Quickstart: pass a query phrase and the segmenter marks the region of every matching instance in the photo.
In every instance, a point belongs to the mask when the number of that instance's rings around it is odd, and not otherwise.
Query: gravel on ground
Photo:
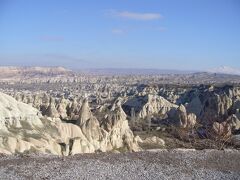
[[[138,180],[147,179],[175,179],[179,180],[184,179],[225,179],[229,180],[234,179],[240,179],[240,151],[234,150],[226,150],[222,151],[214,150],[203,150],[199,151],[195,150],[177,149],[173,150],[156,150],[133,153],[109,153],[81,154],[67,157],[63,157],[48,155],[18,155],[12,156],[0,155],[0,179],[51,179],[55,180],[92,179],[112,179],[116,180],[121,179],[134,179]]]

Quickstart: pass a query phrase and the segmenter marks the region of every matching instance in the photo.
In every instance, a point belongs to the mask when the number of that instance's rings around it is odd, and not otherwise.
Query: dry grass
[[[165,141],[165,148],[169,149],[180,148],[192,148],[200,150],[207,149],[215,149],[222,150],[226,148],[228,148],[237,149],[230,142],[230,137],[226,138],[225,137],[205,138],[200,138],[196,133],[196,129],[189,130],[172,126],[173,127],[166,127],[166,131],[158,131],[154,130],[148,131],[134,131],[134,134],[139,136],[143,139],[154,136],[161,138]],[[149,144],[144,144],[140,143],[140,146],[145,149],[151,149],[162,148],[162,147]]]

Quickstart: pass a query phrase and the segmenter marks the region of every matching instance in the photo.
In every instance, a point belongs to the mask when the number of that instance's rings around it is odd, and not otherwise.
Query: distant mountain
[[[240,75],[240,68],[235,68],[226,66],[222,66],[222,67],[215,68],[207,70],[207,72],[213,73],[224,74],[239,75]]]
[[[37,67],[39,66],[33,67],[23,67],[7,66],[0,66],[0,71],[3,73],[11,74],[11,73],[15,74],[13,73],[33,73],[50,74],[59,74],[63,73],[63,74],[72,71],[63,67]]]
[[[190,71],[178,70],[160,69],[146,69],[122,68],[102,68],[98,69],[84,69],[76,70],[77,72],[89,74],[102,75],[150,75],[167,74],[188,74],[197,72],[195,71]]]
[[[72,74],[72,71],[64,68],[62,67],[24,67],[6,66],[0,66],[0,79],[15,79],[29,78],[48,77],[55,77],[64,75],[68,75]]]

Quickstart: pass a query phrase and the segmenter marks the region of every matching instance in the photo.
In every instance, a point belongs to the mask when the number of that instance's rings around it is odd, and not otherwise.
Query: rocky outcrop
[[[79,118],[77,122],[77,124],[82,130],[87,139],[94,145],[95,149],[103,151],[107,151],[107,133],[102,129],[101,128],[98,120],[97,119],[91,112],[88,101],[89,100],[85,99],[81,108]]]
[[[54,126],[51,126],[49,121],[46,125],[41,119],[42,117],[38,110],[26,104],[17,101],[13,98],[0,92],[0,124],[1,122],[0,129],[0,151],[7,154],[18,153],[22,153],[26,151],[36,152],[57,154],[61,154],[61,149],[60,145],[56,142],[52,133],[54,132]]]
[[[95,148],[93,144],[91,143],[90,142],[83,133],[80,127],[77,126],[69,123],[60,123],[60,122],[56,124],[56,125],[58,132],[60,135],[60,139],[58,139],[58,142],[64,145],[64,149],[63,154],[66,155],[72,155],[82,153],[91,153],[95,152]]]
[[[69,103],[63,96],[60,101],[57,105],[57,110],[59,115],[61,119],[67,119],[68,118],[67,111],[67,110]]]
[[[240,130],[240,121],[236,115],[235,114],[231,114],[226,120],[222,122],[213,122],[212,127],[209,132],[212,137],[217,138],[221,138],[226,139],[230,137],[232,135],[236,133]]]
[[[81,128],[84,134],[87,138],[94,146],[97,149],[103,151],[108,151],[112,149],[116,149],[124,147],[131,151],[136,151],[140,149],[134,139],[134,136],[128,125],[128,121],[126,119],[126,115],[122,109],[120,104],[114,104],[112,110],[110,114],[106,115],[106,119],[103,120],[102,125],[101,127],[99,123],[99,122],[95,116],[91,113],[88,103],[87,99],[85,99],[81,108],[80,113],[79,119],[77,123]]]
[[[240,121],[238,117],[234,114],[230,116],[229,116],[226,121],[227,125],[228,123],[231,128],[232,132],[234,132],[240,130]]]
[[[227,117],[231,114],[236,113],[237,110],[239,105],[239,98],[240,92],[238,87],[229,86],[217,87],[212,86],[210,87],[206,87],[202,86],[187,92],[184,96],[186,97],[185,99],[185,103],[188,103],[186,107],[187,107],[187,111],[196,114],[198,119],[202,121],[200,122],[205,125],[210,125],[214,122],[221,122],[225,121]]]
[[[60,117],[59,113],[56,108],[55,105],[55,100],[56,99],[52,98],[50,99],[50,103],[47,109],[46,110],[45,115],[52,118],[59,118]]]
[[[84,99],[82,106],[79,113],[79,119],[78,119],[76,124],[80,126],[81,126],[85,123],[91,118],[92,114],[90,109],[89,104],[87,99]]]
[[[67,114],[69,119],[71,120],[75,120],[79,119],[79,117],[81,106],[82,105],[80,101],[79,103],[75,97],[72,102],[72,103],[67,106]]]
[[[6,130],[9,128],[18,128],[31,127],[31,128],[35,127],[39,127],[39,128],[43,126],[42,122],[40,120],[41,115],[39,111],[36,109],[26,104],[19,102],[18,102],[13,98],[5,94],[1,93],[0,94],[0,127],[2,130]]]
[[[61,95],[61,97],[57,97],[49,95],[45,93],[28,94],[22,93],[24,94],[17,93],[12,96],[16,99],[16,100],[30,105],[36,108],[41,111],[41,113],[45,116],[55,118],[60,118],[63,120],[77,120],[79,116],[79,110],[81,106],[81,102],[78,102],[75,97],[72,101],[68,99],[65,99],[64,95]]]
[[[187,116],[187,123],[183,125],[183,127],[190,128],[194,128],[197,122],[197,118],[195,114],[193,113],[189,113]]]
[[[193,98],[190,102],[191,103],[186,104],[186,108],[188,112],[193,113],[198,117],[200,117],[203,110],[203,105],[199,97],[197,96]]]
[[[202,118],[206,121],[211,123],[211,121],[215,121],[219,119],[217,118],[223,118],[228,115],[228,111],[232,105],[232,99],[226,95],[219,95],[215,94],[213,95],[205,101],[204,109],[204,113]]]
[[[120,148],[125,147],[129,150],[140,150],[136,142],[135,142],[133,134],[129,127],[126,119],[119,119],[118,123],[112,126],[112,128],[109,132],[100,127],[98,120],[91,113],[87,100],[85,100],[81,110],[80,119],[78,126],[73,124],[60,122],[62,121],[54,115],[58,111],[53,108],[53,98],[51,101],[49,110],[54,118],[48,117],[49,118],[43,117],[39,111],[31,106],[17,101],[13,98],[0,92],[0,152],[8,154],[31,152],[42,153],[49,153],[59,155],[71,155],[81,153],[92,153],[96,151],[110,151],[116,148]]]
[[[149,137],[142,141],[142,143],[150,144],[162,146],[165,146],[165,141],[162,139],[158,137],[154,136],[153,137]]]
[[[231,143],[236,147],[240,147],[240,134],[236,135],[235,135],[231,137]]]
[[[140,118],[145,118],[149,115],[157,114],[160,116],[164,117],[171,109],[176,108],[178,106],[172,103],[171,103],[162,97],[161,96],[153,95],[147,94],[149,95],[141,96],[137,96],[128,100],[127,102],[123,104],[123,108],[126,109],[124,110],[130,114],[129,112],[132,108],[135,112],[137,117]]]
[[[210,132],[209,132],[212,137],[215,138],[221,138],[226,139],[230,137],[232,132],[231,131],[231,127],[227,122],[217,123],[219,122],[214,122],[212,126],[212,128]]]
[[[113,107],[111,111],[110,117],[106,117],[110,123],[108,125],[108,132],[111,146],[115,149],[117,149],[123,147],[127,147],[128,150],[133,151],[137,151],[140,149],[128,124],[128,120],[125,118],[127,117],[123,110],[121,106],[121,102],[118,102],[113,110]]]
[[[173,111],[169,112],[168,116],[170,117],[168,117],[172,122],[173,120],[173,123],[183,128],[193,128],[196,124],[197,123],[196,116],[195,114],[191,113],[188,114],[184,105],[180,105],[176,110],[171,110]]]

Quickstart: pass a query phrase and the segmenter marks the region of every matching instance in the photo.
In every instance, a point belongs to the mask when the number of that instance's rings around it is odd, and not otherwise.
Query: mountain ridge
[[[238,68],[227,66],[219,66],[221,67],[214,68],[207,70],[207,72],[214,73],[225,74],[236,75],[240,75],[240,68]]]

